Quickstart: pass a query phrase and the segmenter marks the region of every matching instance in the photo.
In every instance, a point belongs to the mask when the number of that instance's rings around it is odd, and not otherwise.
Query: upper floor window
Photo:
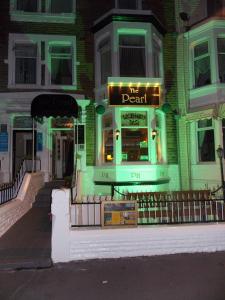
[[[219,77],[220,82],[225,82],[225,38],[218,38],[217,41],[218,60],[218,63]]]
[[[145,36],[143,35],[121,35],[123,34],[119,35],[119,50],[120,72],[120,76],[129,77],[145,77],[146,75],[146,64],[145,41]]]
[[[214,134],[214,130],[212,124],[212,119],[207,119],[203,120],[199,120],[197,126],[198,149],[199,162],[204,162],[215,161],[215,149]]]
[[[75,17],[75,4],[76,0],[64,0],[66,1],[60,0],[10,0],[10,12],[11,20],[14,21],[38,22],[59,23],[57,22],[64,23],[74,23]]]
[[[137,9],[138,7],[138,1],[136,0],[118,0],[118,8],[125,9]]]
[[[33,12],[37,12],[38,8],[38,0],[17,0],[16,4],[16,8],[18,11]]]
[[[54,85],[72,85],[72,49],[70,45],[60,45],[54,44],[56,45],[51,45],[49,50],[51,59],[51,83]]]
[[[50,11],[53,13],[71,13],[73,10],[73,0],[65,0],[67,1],[59,0],[51,0],[50,3]]]
[[[225,4],[225,0],[207,0],[207,12],[209,17],[217,15],[217,16],[221,16],[224,15]]]
[[[107,83],[107,80],[110,75],[111,77],[111,50],[110,43],[110,39],[109,37],[107,38],[102,40],[100,43],[98,48],[100,60],[100,66],[101,80],[101,84],[103,84]]]
[[[199,87],[207,85],[211,83],[210,61],[210,56],[208,46],[208,42],[206,41],[199,44],[194,47],[194,71],[195,83],[195,87]]]
[[[35,84],[36,82],[37,61],[37,45],[35,44],[15,44],[15,83],[18,84]]]
[[[161,74],[160,69],[161,53],[161,49],[158,43],[154,39],[153,44],[153,76],[159,78]]]
[[[76,87],[75,39],[75,37],[50,36],[32,35],[31,42],[27,41],[26,36],[21,34],[9,34],[9,65],[8,63],[9,70],[9,86],[12,87],[34,88],[34,86],[43,87],[56,88],[63,85],[64,88],[75,89]]]

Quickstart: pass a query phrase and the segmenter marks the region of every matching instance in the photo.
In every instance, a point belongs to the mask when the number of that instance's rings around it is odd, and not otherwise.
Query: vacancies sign
[[[134,87],[122,86],[110,86],[108,87],[109,99],[109,105],[118,106],[159,106],[160,98],[160,89],[157,85],[157,87],[149,86]]]

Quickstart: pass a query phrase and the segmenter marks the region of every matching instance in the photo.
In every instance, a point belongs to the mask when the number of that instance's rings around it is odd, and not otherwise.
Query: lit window
[[[162,140],[161,133],[162,135],[161,130],[161,121],[159,115],[156,115],[156,126],[155,124],[156,128],[155,129],[157,133],[155,138],[156,140],[156,148],[157,162],[160,163],[163,161],[162,150]]]
[[[34,84],[36,83],[37,51],[37,45],[35,44],[16,44],[15,47],[15,83],[18,84]]]
[[[73,76],[72,75],[72,48],[71,46],[63,45],[52,45],[51,47],[50,45],[51,66],[51,84],[56,85],[72,85]]]
[[[225,82],[225,39],[223,38],[218,38],[217,41],[218,56],[218,60],[219,76],[220,82]]]
[[[147,116],[147,112],[133,112],[125,111],[121,113],[121,121],[122,139],[121,144],[122,142],[122,161],[149,161],[148,148],[148,139]]]
[[[208,47],[208,42],[206,41],[194,47],[194,63],[195,83],[195,87],[199,87],[204,86],[211,83],[210,64],[210,57]]]
[[[99,45],[100,63],[101,80],[101,84],[103,84],[107,83],[107,80],[110,75],[111,77],[111,56],[110,39],[108,38],[106,39],[104,39]]]
[[[103,135],[103,146],[104,162],[107,163],[111,163],[113,160],[113,136],[112,119],[112,115],[110,114],[106,114],[108,115],[104,115],[102,119]]]
[[[197,135],[198,139],[198,152],[199,160],[200,162],[204,162],[215,161],[215,151],[214,134],[214,130],[212,126],[212,119],[204,119],[206,120],[202,120],[198,121]]]
[[[38,6],[38,0],[17,0],[16,4],[16,8],[18,11],[33,12],[37,12]]]
[[[119,38],[119,44],[120,66],[120,76],[129,77],[145,77],[146,75],[146,68],[145,45],[145,36],[141,35],[120,35]]]

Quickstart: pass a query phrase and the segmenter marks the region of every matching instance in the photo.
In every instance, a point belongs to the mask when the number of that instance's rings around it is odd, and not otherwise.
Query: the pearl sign
[[[150,86],[141,86],[137,87],[123,86],[109,86],[109,105],[126,106],[155,106],[155,107],[159,106],[160,98],[160,89],[157,85],[156,87]]]

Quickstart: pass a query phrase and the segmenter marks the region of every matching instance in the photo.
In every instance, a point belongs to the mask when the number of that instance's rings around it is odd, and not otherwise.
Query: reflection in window
[[[200,162],[204,162],[215,161],[215,151],[214,134],[214,130],[212,126],[212,119],[205,119],[207,120],[202,120],[198,121],[197,136],[198,134],[198,150],[199,160]]]
[[[36,83],[36,75],[37,55],[37,45],[35,44],[16,44],[14,49],[15,51],[15,83],[18,84],[32,84]]]
[[[210,64],[210,57],[208,49],[208,42],[206,41],[194,47],[194,63],[195,83],[195,87],[200,87],[211,83]]]
[[[146,69],[145,46],[145,36],[141,35],[120,35],[119,38],[119,46],[120,68],[120,76],[129,77],[145,77],[146,75]]]
[[[112,115],[110,114],[106,114],[108,115],[104,115],[102,120],[103,132],[103,145],[104,161],[105,163],[109,163],[113,161],[113,138],[112,119]]]
[[[54,45],[50,47],[51,65],[51,84],[60,85],[72,85],[72,48],[71,46],[59,45]]]
[[[218,56],[218,60],[219,76],[220,82],[225,82],[225,39],[223,38],[218,38],[217,41]]]

